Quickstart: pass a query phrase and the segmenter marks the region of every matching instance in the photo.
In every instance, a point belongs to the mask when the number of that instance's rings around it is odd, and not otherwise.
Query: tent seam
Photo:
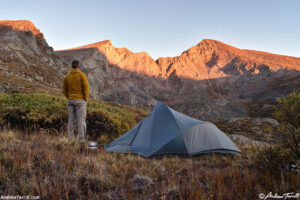
[[[131,146],[133,142],[136,137],[136,136],[138,133],[144,121],[144,119],[143,119],[139,126],[139,127],[134,136],[132,140],[129,145],[126,146]]]
[[[169,112],[172,116],[176,123],[177,128],[181,131],[180,132],[182,131],[178,124],[178,123],[172,112],[170,110],[168,106],[164,105],[165,106],[166,106]]]
[[[167,106],[163,103],[162,103],[167,109],[171,115],[172,117],[175,121],[175,123],[177,127],[179,130],[179,134],[173,138],[172,139],[172,140],[176,138],[181,132],[181,128],[180,128],[176,119],[170,110],[168,106]],[[152,155],[160,149],[156,150],[152,153],[150,154]],[[162,146],[163,147],[169,143],[169,142],[165,144]],[[185,141],[184,143],[187,150],[186,144]],[[153,122],[155,119],[154,117],[154,119]],[[152,141],[151,139],[150,142]],[[152,140],[152,137],[151,138]]]

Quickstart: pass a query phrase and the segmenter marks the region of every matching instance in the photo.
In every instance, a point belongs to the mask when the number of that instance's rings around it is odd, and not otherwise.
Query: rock
[[[277,137],[276,134],[278,132],[278,128],[277,124],[273,120],[269,118],[266,121],[265,118],[254,118],[247,117],[243,118],[237,118],[226,121],[218,122],[216,124],[222,131],[230,135],[241,135],[248,138],[252,140],[260,141],[268,143],[272,143],[275,142]]]
[[[252,121],[252,122],[257,125],[261,125],[263,123],[268,123],[273,126],[275,126],[273,127],[279,126],[279,122],[277,120],[270,118],[257,118]]]
[[[231,123],[239,121],[247,120],[251,119],[247,117],[240,117],[238,118],[233,118],[229,120],[228,119],[228,123]]]
[[[269,145],[268,143],[261,141],[254,140],[246,137],[242,135],[231,134],[229,135],[228,135],[233,141],[241,145],[250,145],[257,146],[261,147]]]

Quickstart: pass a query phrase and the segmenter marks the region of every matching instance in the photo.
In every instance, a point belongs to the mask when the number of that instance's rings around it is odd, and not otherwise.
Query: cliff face
[[[26,20],[9,21],[0,21],[0,67],[1,71],[0,80],[0,91],[12,91],[16,89],[26,92],[47,91],[59,92],[59,90],[63,76],[66,71],[66,64],[64,64],[62,59],[55,55],[53,50],[47,43],[43,35],[31,22]]]
[[[83,69],[88,75],[91,85],[93,97],[138,106],[152,106],[156,100],[161,100],[181,111],[199,118],[211,120],[247,116],[247,112],[244,101],[271,103],[275,101],[276,97],[299,90],[300,74],[300,58],[277,55],[256,51],[239,49],[215,40],[204,40],[197,45],[184,52],[179,56],[175,57],[160,58],[155,61],[146,53],[134,53],[124,48],[115,48],[110,41],[106,41],[66,50],[55,52],[69,63],[75,58],[81,60]]]

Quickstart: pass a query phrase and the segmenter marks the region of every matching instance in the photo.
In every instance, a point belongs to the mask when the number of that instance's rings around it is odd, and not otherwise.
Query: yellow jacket
[[[70,100],[79,99],[83,99],[86,101],[88,100],[89,92],[89,84],[86,75],[78,69],[72,69],[68,75],[64,78],[63,85],[63,92],[66,97]]]

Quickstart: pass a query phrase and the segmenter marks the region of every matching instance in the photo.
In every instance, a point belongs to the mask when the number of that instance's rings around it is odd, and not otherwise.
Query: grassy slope
[[[44,199],[258,199],[258,194],[262,192],[266,194],[271,191],[281,194],[287,192],[300,192],[299,172],[285,172],[281,174],[272,172],[267,169],[262,172],[259,166],[263,163],[257,162],[256,155],[257,147],[247,146],[239,146],[246,157],[239,156],[207,155],[190,158],[174,157],[155,158],[147,159],[134,155],[118,154],[103,152],[80,152],[77,143],[69,145],[67,141],[66,126],[67,121],[66,98],[44,94],[17,94],[9,95],[0,93],[0,122],[4,128],[0,133],[0,194],[39,195]],[[148,111],[126,106],[96,101],[89,101],[87,118],[90,137],[96,138],[103,143],[108,142],[132,127],[148,113]],[[220,128],[230,131],[227,126],[221,124]],[[9,124],[14,130],[5,129]]]
[[[250,163],[254,149],[242,148],[249,155],[248,159],[238,156],[207,155],[190,158],[170,157],[146,159],[135,155],[118,154],[103,152],[99,153],[93,152],[80,152],[77,144],[68,145],[67,137],[47,134],[25,134],[14,131],[1,131],[0,136],[0,193],[26,195],[38,195],[45,199],[258,199],[258,194],[262,192],[266,194],[271,191],[281,193],[299,191],[299,173],[285,173],[283,182],[280,175],[276,175],[269,172],[260,172]]]
[[[65,132],[67,123],[67,102],[66,98],[47,94],[23,94],[19,93],[8,95],[9,94],[0,93],[0,123],[4,126],[8,125],[11,127],[23,130],[27,132],[37,131],[42,129],[54,132]],[[148,111],[132,107],[107,103],[108,102],[93,101],[89,101],[87,109],[87,123],[89,136],[95,139],[104,138],[109,139],[120,135],[131,128],[139,121],[147,115]]]

